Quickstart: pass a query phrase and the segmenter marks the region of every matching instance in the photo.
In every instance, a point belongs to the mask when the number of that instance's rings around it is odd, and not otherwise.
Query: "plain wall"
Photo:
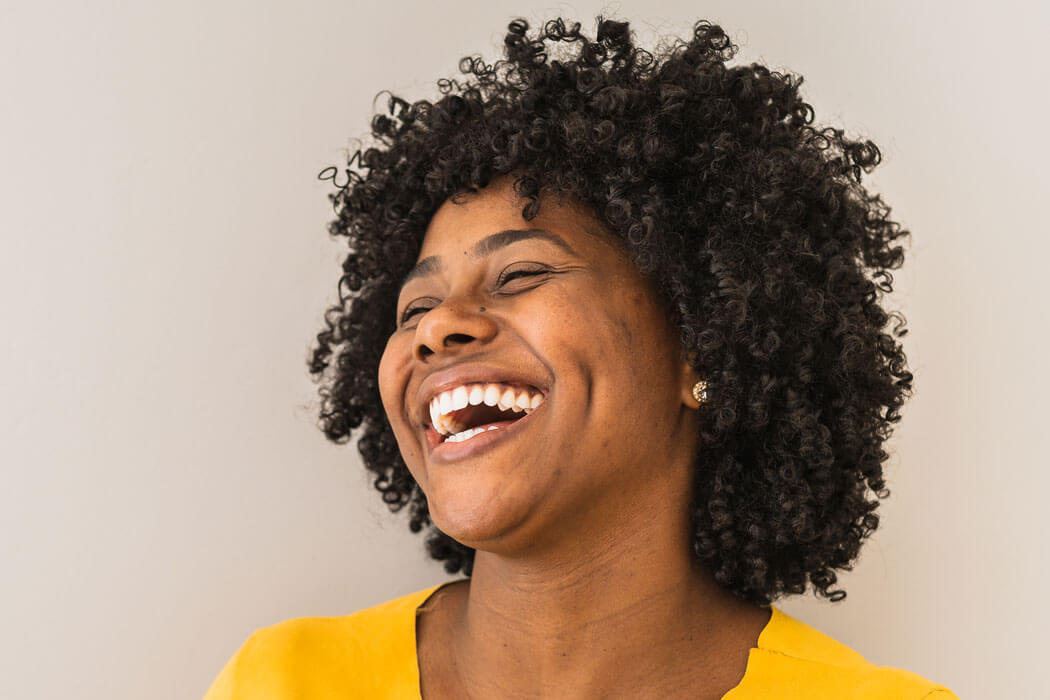
[[[598,12],[631,20],[644,46],[662,35],[685,36],[701,17],[721,23],[742,48],[736,63],[756,61],[802,74],[818,121],[876,141],[885,160],[868,181],[914,237],[892,304],[910,319],[906,344],[918,389],[894,438],[881,526],[852,572],[840,577],[849,597],[837,605],[810,596],[780,601],[781,608],[859,650],[876,663],[906,668],[944,683],[968,700],[1042,696],[1049,565],[1041,514],[1050,482],[1043,448],[1048,417],[1046,289],[1048,182],[1046,4],[1021,2],[756,2],[488,3],[164,2],[5,3],[0,13],[0,231],[0,378],[3,486],[0,490],[0,696],[7,698],[197,698],[251,631],[289,617],[342,614],[447,580],[399,515],[390,515],[370,487],[353,446],[332,446],[315,426],[317,398],[304,364],[326,307],[334,301],[343,249],[326,236],[331,186],[315,176],[367,135],[375,94],[389,88],[412,99],[435,95],[434,80],[455,75],[458,57],[478,52],[496,59],[507,22],[518,14],[535,21],[563,13],[593,32]]]

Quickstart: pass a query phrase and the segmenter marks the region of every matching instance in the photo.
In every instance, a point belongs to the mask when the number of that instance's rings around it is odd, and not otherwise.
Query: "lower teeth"
[[[483,432],[499,429],[499,426],[492,425],[485,428],[475,428],[451,435],[446,438],[444,442],[461,442]]]

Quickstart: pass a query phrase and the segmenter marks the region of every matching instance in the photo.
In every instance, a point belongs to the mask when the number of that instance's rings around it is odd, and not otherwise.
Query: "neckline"
[[[414,603],[406,607],[411,614],[410,626],[411,632],[411,654],[409,675],[414,694],[411,700],[422,700],[421,679],[418,644],[418,617],[424,607],[435,594],[443,588],[470,579],[462,578],[444,582],[418,592],[414,597]],[[769,648],[768,641],[775,636],[785,617],[785,613],[774,605],[769,605],[771,614],[756,640],[756,646],[750,648],[744,674],[738,683],[723,694],[720,700],[732,700],[751,683],[756,674],[756,654]]]

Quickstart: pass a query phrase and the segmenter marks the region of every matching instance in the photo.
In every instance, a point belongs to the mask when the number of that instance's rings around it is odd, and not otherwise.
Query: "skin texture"
[[[748,653],[769,618],[769,610],[736,598],[699,564],[691,551],[689,507],[698,447],[698,407],[690,392],[698,377],[686,358],[659,295],[593,213],[571,198],[545,194],[539,215],[526,222],[511,178],[500,178],[480,191],[447,200],[430,220],[418,258],[440,257],[440,270],[410,280],[401,291],[396,311],[419,308],[391,334],[378,368],[382,402],[406,465],[426,495],[432,521],[442,532],[477,551],[471,580],[442,588],[419,617],[418,650],[424,697],[660,697],[721,698],[744,674]],[[544,404],[515,435],[453,463],[434,462],[424,432],[427,377],[450,367],[480,364],[525,376],[547,392]],[[561,237],[573,252],[539,239],[521,240],[479,258],[469,251],[486,236],[506,229],[542,229]],[[501,273],[543,267],[550,271],[496,283]]]
[[[556,19],[532,29],[523,19],[510,22],[504,40],[504,59],[490,63],[475,55],[460,62],[461,79],[438,81],[439,99],[410,101],[394,94],[371,121],[372,145],[352,155],[345,170],[325,169],[337,187],[329,232],[349,247],[338,283],[338,302],[327,309],[308,367],[320,385],[320,429],[336,445],[353,441],[373,486],[392,512],[403,512],[410,531],[421,534],[426,552],[450,573],[472,574],[476,550],[464,541],[485,541],[495,530],[513,552],[527,532],[544,535],[540,522],[560,515],[567,525],[590,516],[565,506],[587,489],[604,504],[614,493],[586,480],[584,466],[555,477],[544,457],[525,453],[518,468],[536,483],[491,467],[496,455],[477,462],[467,490],[427,469],[419,439],[393,427],[378,384],[379,360],[395,330],[400,284],[416,263],[434,214],[456,193],[476,192],[512,174],[528,226],[541,211],[540,192],[557,192],[586,205],[658,291],[683,351],[709,384],[709,400],[696,415],[699,445],[690,512],[691,551],[723,587],[758,606],[810,590],[833,602],[846,598],[835,572],[852,568],[864,541],[879,526],[878,503],[890,494],[884,474],[885,446],[913,382],[899,338],[907,332],[903,317],[883,306],[909,234],[862,180],[882,159],[875,143],[815,122],[815,110],[802,98],[802,77],[756,65],[732,65],[736,48],[721,26],[698,20],[690,36],[649,51],[636,44],[628,23],[601,18],[592,37],[577,23]],[[460,301],[473,323],[504,324],[493,337],[468,347],[501,348],[499,357],[573,395],[587,415],[558,412],[568,431],[601,418],[624,423],[583,392],[644,370],[597,361],[615,345],[639,351],[641,341],[625,320],[602,316],[573,295],[558,300],[594,345],[559,355],[541,347],[534,331],[506,323],[507,309],[551,293],[547,284],[522,296],[494,295],[476,317],[459,289],[437,319]],[[636,409],[627,428],[632,443],[602,452],[621,489],[636,484],[621,465],[642,453],[651,463],[679,425],[640,419],[667,417],[667,406],[622,404]],[[570,450],[591,467],[597,446],[558,434],[557,456]],[[464,536],[461,542],[436,527],[424,488],[440,496],[439,524]],[[420,387],[405,366],[401,388],[387,390],[387,403]],[[588,278],[574,270],[553,276],[553,291]],[[617,296],[626,309],[634,302],[615,284],[600,291]],[[562,489],[539,504],[530,489],[549,495],[552,482]],[[566,380],[568,365],[576,366],[579,380]],[[678,508],[679,490],[663,507]],[[428,367],[449,356],[440,348]],[[647,381],[667,378],[646,368]],[[651,478],[669,478],[663,470],[652,468]]]

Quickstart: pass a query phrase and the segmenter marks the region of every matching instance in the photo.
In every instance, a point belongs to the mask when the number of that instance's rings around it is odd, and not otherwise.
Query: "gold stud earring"
[[[708,386],[706,381],[701,380],[696,382],[692,388],[692,395],[699,405],[706,402],[708,398],[707,390]]]

